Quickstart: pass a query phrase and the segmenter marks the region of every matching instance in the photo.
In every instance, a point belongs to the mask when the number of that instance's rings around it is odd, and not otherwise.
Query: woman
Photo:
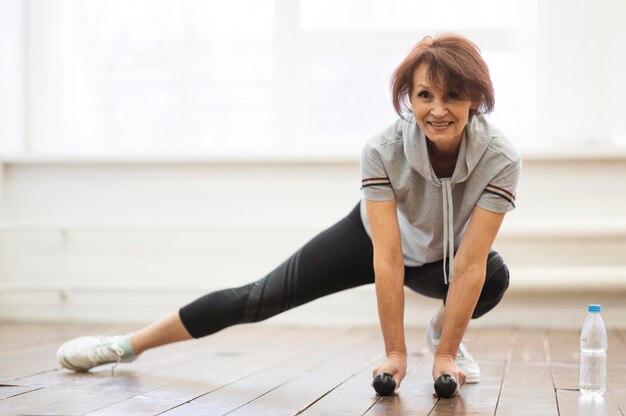
[[[491,248],[506,212],[514,208],[515,192],[521,168],[520,158],[508,141],[481,116],[494,108],[494,96],[488,69],[477,47],[465,38],[445,33],[434,38],[425,37],[410,53],[395,71],[392,82],[394,108],[401,117],[384,132],[368,141],[362,153],[361,166],[363,199],[349,215],[311,240],[266,277],[245,286],[218,291],[204,296],[166,317],[130,335],[110,337],[82,337],[67,342],[59,348],[57,355],[63,367],[81,372],[108,362],[130,361],[147,349],[170,343],[209,335],[234,324],[260,321],[320,297],[364,284],[375,283],[379,315],[387,357],[374,371],[391,373],[399,387],[406,373],[407,357],[403,320],[404,306],[403,285],[423,294],[443,300],[443,305],[429,324],[426,342],[434,354],[433,379],[443,374],[451,374],[462,384],[480,381],[480,369],[461,342],[470,318],[478,318],[497,305],[508,287],[509,273],[501,257]]]

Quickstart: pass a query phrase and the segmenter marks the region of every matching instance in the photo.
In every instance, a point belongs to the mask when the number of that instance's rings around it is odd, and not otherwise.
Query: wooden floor
[[[371,369],[382,360],[382,343],[378,328],[326,329],[286,328],[257,325],[235,327],[201,340],[177,344],[146,352],[133,364],[121,364],[112,372],[112,366],[104,366],[88,373],[75,373],[59,368],[55,358],[55,351],[60,342],[70,337],[90,333],[124,333],[132,328],[50,324],[7,324],[0,324],[0,415],[265,415],[463,415],[623,415],[626,411],[626,331],[611,331],[609,337],[608,392],[602,400],[582,400],[578,390],[578,335],[575,331],[483,330],[469,330],[467,336],[468,347],[483,369],[481,384],[465,385],[459,397],[438,400],[432,396],[431,366],[433,357],[425,351],[422,330],[411,330],[408,334],[410,353],[409,372],[396,396],[378,398],[371,387]]]

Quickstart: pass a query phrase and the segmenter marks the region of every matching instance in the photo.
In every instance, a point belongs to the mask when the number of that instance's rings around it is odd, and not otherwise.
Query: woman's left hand
[[[454,377],[457,382],[457,387],[456,394],[460,393],[461,386],[465,384],[466,378],[466,374],[461,370],[457,366],[454,359],[451,355],[443,354],[441,355],[435,355],[432,373],[433,381],[442,375],[447,374]]]
[[[396,384],[395,391],[397,391],[400,385],[406,374],[407,368],[407,358],[405,354],[391,353],[383,363],[373,370],[372,375],[374,378],[380,373],[384,372],[390,374],[394,379]]]

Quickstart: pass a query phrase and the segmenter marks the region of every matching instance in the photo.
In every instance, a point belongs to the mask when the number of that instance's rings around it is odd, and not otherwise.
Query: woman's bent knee
[[[183,324],[190,334],[195,338],[206,336],[219,331],[225,328],[242,322],[244,314],[252,288],[253,284],[249,284],[244,286],[216,291],[206,295],[185,306],[179,310],[179,315]]]
[[[484,285],[476,307],[471,319],[479,318],[494,308],[500,302],[509,286],[509,280],[510,276],[508,268],[499,254],[495,251],[491,251],[488,256],[486,277]]]

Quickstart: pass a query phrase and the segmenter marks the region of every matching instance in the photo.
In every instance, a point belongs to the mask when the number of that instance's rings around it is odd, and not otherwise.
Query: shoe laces
[[[456,359],[464,361],[469,360],[473,360],[473,359],[469,353],[466,346],[464,340],[459,346],[457,353]]]
[[[455,359],[456,360],[464,361],[469,360],[473,360],[467,349],[466,343],[464,339],[459,345]],[[433,349],[436,349],[439,343],[440,338],[436,337],[433,324],[434,318],[432,319],[427,332],[427,337]]]
[[[112,355],[115,354],[115,364],[111,370],[113,375],[114,368],[121,362],[122,357],[124,353],[123,349],[116,343],[111,341],[110,337],[102,336],[99,340],[100,342],[90,351],[88,356],[90,361],[94,364],[100,364],[112,361]]]

